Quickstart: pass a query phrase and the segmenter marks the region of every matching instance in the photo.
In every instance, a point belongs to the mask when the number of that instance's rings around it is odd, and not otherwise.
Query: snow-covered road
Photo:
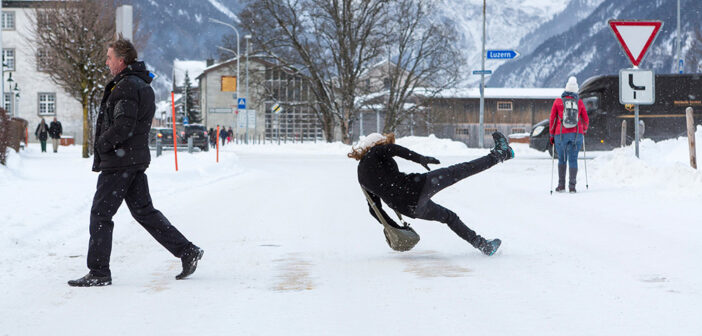
[[[181,335],[456,335],[482,334],[503,335],[630,335],[697,334],[702,326],[702,269],[698,266],[702,252],[699,204],[702,200],[702,174],[685,166],[685,139],[660,143],[642,143],[642,160],[632,159],[631,149],[587,154],[597,158],[588,161],[588,191],[581,160],[578,194],[550,194],[551,160],[546,155],[516,144],[517,158],[463,181],[435,196],[434,201],[455,211],[469,226],[486,237],[503,239],[503,246],[494,257],[483,256],[440,223],[410,220],[423,239],[410,253],[392,252],[385,243],[381,226],[371,218],[355,177],[356,161],[344,157],[349,148],[339,144],[299,144],[225,147],[217,165],[214,152],[179,155],[179,173],[173,170],[173,152],[154,160],[147,173],[155,205],[188,237],[206,252],[192,279],[175,281],[181,263],[161,247],[131,217],[125,206],[116,216],[112,260],[113,285],[103,288],[70,288],[65,281],[85,275],[89,210],[98,174],[90,173],[90,160],[80,159],[80,148],[62,148],[60,153],[39,153],[37,145],[20,155],[11,155],[9,167],[0,167],[0,335],[174,334]],[[488,152],[433,138],[409,138],[397,143],[441,160],[443,166],[478,157]],[[398,159],[402,171],[421,172],[421,166]]]

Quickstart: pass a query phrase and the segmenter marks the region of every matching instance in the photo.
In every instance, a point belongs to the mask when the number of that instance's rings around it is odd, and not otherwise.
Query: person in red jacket
[[[571,76],[568,80],[561,98],[557,98],[553,104],[550,116],[549,130],[551,135],[550,140],[551,145],[555,145],[555,151],[558,156],[558,185],[555,191],[560,192],[565,192],[565,177],[567,165],[570,167],[569,172],[569,192],[576,193],[576,179],[578,168],[577,158],[580,150],[583,144],[583,136],[587,131],[589,123],[589,119],[583,102],[578,95],[578,85],[576,77]]]

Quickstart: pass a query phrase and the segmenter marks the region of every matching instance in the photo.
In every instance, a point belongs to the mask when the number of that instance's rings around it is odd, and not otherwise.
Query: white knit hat
[[[372,147],[376,144],[385,140],[387,140],[385,136],[379,133],[372,133],[368,135],[359,140],[359,141],[356,146],[357,149],[364,149]]]
[[[565,87],[565,91],[571,92],[578,93],[579,89],[576,77],[572,76],[570,76],[567,83]]]

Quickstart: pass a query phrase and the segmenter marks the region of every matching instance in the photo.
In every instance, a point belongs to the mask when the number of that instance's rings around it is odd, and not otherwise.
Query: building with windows
[[[279,137],[285,141],[310,141],[324,139],[321,124],[311,107],[313,97],[306,82],[293,71],[258,57],[250,57],[248,64],[249,83],[248,87],[249,99],[247,99],[246,80],[246,61],[242,60],[239,70],[239,78],[237,82],[237,57],[217,64],[211,62],[198,78],[200,93],[200,105],[203,117],[203,123],[209,129],[217,126],[232,127],[236,137],[243,138],[247,133],[252,140],[273,140]],[[239,98],[246,98],[246,108],[239,108]],[[271,108],[277,103],[281,108],[279,113],[274,113]]]
[[[2,37],[2,52],[4,68],[4,88],[3,107],[13,116],[25,119],[29,122],[30,141],[37,141],[33,133],[41,118],[45,118],[47,123],[52,121],[55,116],[62,124],[65,136],[72,136],[77,144],[82,142],[82,108],[79,102],[51,81],[47,73],[50,69],[45,65],[49,53],[45,50],[37,50],[31,39],[31,19],[37,6],[46,5],[39,1],[2,1],[1,33]]]

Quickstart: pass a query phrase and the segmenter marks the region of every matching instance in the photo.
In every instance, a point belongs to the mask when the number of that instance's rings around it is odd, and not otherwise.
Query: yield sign
[[[609,24],[613,32],[620,43],[625,53],[629,58],[633,65],[637,67],[640,63],[651,45],[655,39],[663,24],[663,21],[625,21],[609,20]]]

